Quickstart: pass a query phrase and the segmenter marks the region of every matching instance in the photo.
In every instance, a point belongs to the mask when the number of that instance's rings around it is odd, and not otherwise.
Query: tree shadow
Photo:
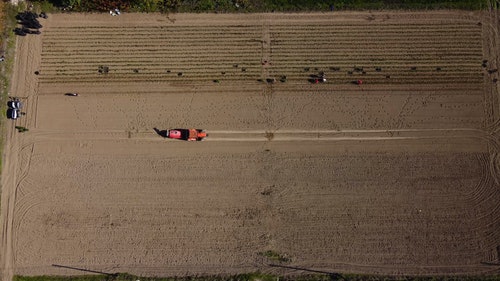
[[[323,271],[310,269],[292,266],[281,265],[277,264],[269,264],[270,267],[277,267],[289,269],[298,270],[315,273],[325,274],[329,276],[330,278],[330,280],[341,280],[342,276],[341,274],[333,272]]]
[[[57,264],[52,264],[53,267],[56,267],[69,269],[86,272],[101,274],[111,276],[116,276],[119,274],[115,273],[111,273],[99,271],[87,269],[74,267],[70,266],[61,265]]]

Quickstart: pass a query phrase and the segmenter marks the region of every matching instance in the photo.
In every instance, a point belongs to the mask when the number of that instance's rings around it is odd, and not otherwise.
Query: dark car
[[[26,33],[29,34],[33,34],[38,35],[42,33],[37,29],[38,30],[36,30],[26,29]]]
[[[32,30],[28,28],[23,26],[24,27],[19,28],[15,28],[14,31],[15,34],[21,36],[26,36],[28,34],[33,34],[37,35],[42,33],[37,29],[38,30]]]
[[[24,28],[15,28],[14,31],[15,34],[19,36],[26,36],[27,33],[26,32]]]
[[[24,11],[26,12],[21,12],[16,15],[16,19],[20,21],[25,21],[34,20],[38,18],[38,15],[36,13],[28,11]]]
[[[24,22],[23,25],[24,26],[28,28],[37,29],[39,29],[43,27],[38,21],[27,21],[29,22]]]
[[[42,26],[39,22],[38,19],[39,15],[33,12],[26,11],[26,12],[19,13],[16,17],[16,20],[17,18],[19,24],[23,25],[24,27],[36,29],[42,28]]]

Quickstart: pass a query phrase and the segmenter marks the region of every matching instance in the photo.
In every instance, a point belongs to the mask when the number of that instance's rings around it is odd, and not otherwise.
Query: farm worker
[[[357,84],[360,85],[364,82],[361,80],[357,80]]]

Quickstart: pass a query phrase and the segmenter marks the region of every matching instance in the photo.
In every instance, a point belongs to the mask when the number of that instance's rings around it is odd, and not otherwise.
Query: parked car
[[[7,118],[10,119],[17,119],[19,116],[19,110],[17,109],[9,108],[7,111]]]
[[[9,100],[7,103],[8,107],[12,109],[16,109],[18,110],[22,108],[22,105],[21,101],[20,101],[16,99],[12,100]]]

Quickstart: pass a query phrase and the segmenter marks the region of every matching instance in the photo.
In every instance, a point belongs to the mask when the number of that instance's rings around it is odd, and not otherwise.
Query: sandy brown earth
[[[107,14],[59,14],[42,21],[42,36],[19,37],[11,95],[21,97],[26,115],[8,124],[2,179],[1,223],[3,281],[15,275],[86,274],[88,269],[110,273],[123,272],[146,276],[227,274],[257,271],[290,274],[305,273],[304,269],[328,272],[426,275],[499,273],[500,264],[500,113],[497,77],[499,37],[497,13],[445,12],[356,12],[313,14],[198,15],[188,14],[153,15],[125,14],[114,18]],[[210,135],[205,142],[194,143],[163,139],[152,128],[205,128]],[[271,250],[289,259],[281,263],[259,254]],[[316,84],[307,81],[324,71],[328,81]],[[25,126],[30,131],[19,134],[13,126]],[[107,74],[98,73],[100,65],[110,67]],[[63,96],[68,92],[79,92],[79,97]],[[351,83],[362,78],[362,86]]]

